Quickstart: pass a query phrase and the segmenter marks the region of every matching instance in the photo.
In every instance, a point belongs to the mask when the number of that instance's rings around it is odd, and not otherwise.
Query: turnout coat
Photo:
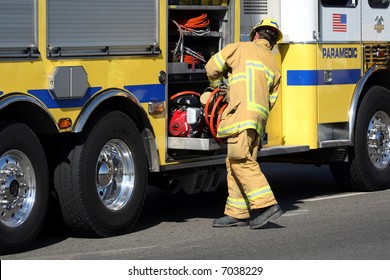
[[[253,129],[263,138],[265,126],[269,113],[276,101],[278,96],[277,90],[279,86],[280,78],[280,72],[278,69],[268,41],[263,39],[259,39],[252,42],[244,42],[229,44],[211,58],[206,65],[206,70],[211,87],[215,88],[222,84],[224,76],[227,77],[229,89],[228,93],[229,103],[222,115],[220,124],[217,131],[217,137],[222,138],[227,138],[240,132],[247,129]]]

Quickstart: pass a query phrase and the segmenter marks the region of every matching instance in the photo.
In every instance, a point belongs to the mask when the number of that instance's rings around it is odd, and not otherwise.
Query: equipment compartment
[[[170,157],[175,158],[214,153],[225,148],[224,144],[213,137],[204,120],[204,112],[203,107],[199,100],[200,96],[209,85],[205,69],[205,65],[212,56],[223,48],[223,46],[232,41],[233,35],[231,6],[234,6],[233,1],[228,5],[213,5],[209,3],[214,1],[198,1],[200,5],[190,5],[193,1],[184,6],[182,0],[180,4],[168,7],[169,18],[168,33],[168,107],[169,121],[167,134],[169,135],[167,146]]]

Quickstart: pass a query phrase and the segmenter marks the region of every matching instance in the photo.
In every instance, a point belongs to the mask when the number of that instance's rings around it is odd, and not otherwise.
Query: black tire
[[[332,173],[341,186],[350,189],[360,191],[372,191],[385,189],[390,187],[390,105],[390,90],[379,86],[374,86],[367,91],[362,101],[357,114],[354,140],[355,140],[354,152],[351,154],[352,160],[347,163],[335,163],[330,165]]]
[[[139,132],[133,121],[124,113],[116,111],[109,111],[96,116],[91,123],[80,136],[79,140],[68,144],[70,146],[66,156],[55,169],[54,179],[64,221],[76,235],[87,237],[105,237],[120,234],[127,233],[137,220],[143,205],[147,179],[147,162],[143,143]],[[108,149],[115,152],[109,154]]]
[[[15,252],[22,250],[29,246],[35,239],[39,233],[44,222],[47,209],[49,193],[49,180],[47,163],[44,151],[39,140],[33,131],[27,126],[21,123],[10,121],[1,121],[0,126],[0,170],[1,188],[0,192],[1,196],[0,209],[0,254]]]

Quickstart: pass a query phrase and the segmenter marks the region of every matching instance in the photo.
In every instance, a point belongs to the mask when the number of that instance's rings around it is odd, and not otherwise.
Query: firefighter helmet
[[[252,42],[256,32],[257,32],[262,28],[269,28],[275,31],[275,44],[277,44],[281,42],[283,37],[283,35],[279,28],[279,26],[275,19],[265,18],[267,19],[263,19],[261,22],[254,26],[250,34],[250,42],[251,40]]]

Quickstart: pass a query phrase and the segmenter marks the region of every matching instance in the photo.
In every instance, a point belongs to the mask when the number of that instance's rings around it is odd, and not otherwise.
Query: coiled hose
[[[225,96],[219,95],[217,94],[221,91],[218,87],[212,91],[207,100],[204,106],[204,117],[206,124],[209,128],[211,134],[216,141],[223,143],[222,139],[217,137],[217,132],[221,119],[222,114],[228,104],[224,99]],[[171,96],[170,101],[180,96],[187,95],[194,95],[200,98],[201,94],[193,91],[182,91]]]

